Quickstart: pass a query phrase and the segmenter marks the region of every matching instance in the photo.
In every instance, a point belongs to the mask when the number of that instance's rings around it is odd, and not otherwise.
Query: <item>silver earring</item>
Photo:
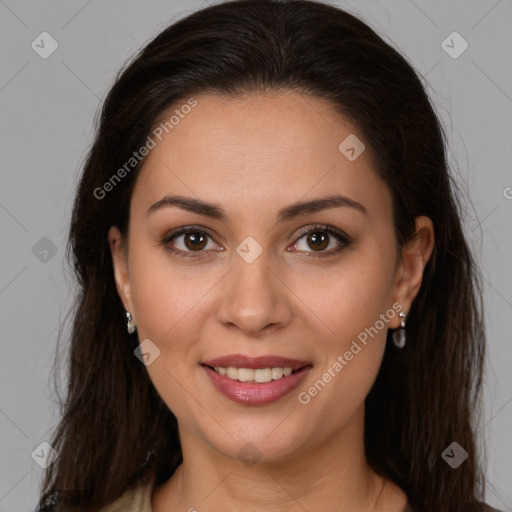
[[[136,328],[135,324],[131,323],[132,319],[130,312],[126,311],[127,325],[127,329],[129,334],[131,334],[135,332]]]
[[[400,327],[393,332],[392,336],[393,342],[396,347],[401,349],[405,346],[406,342],[405,324],[406,320],[406,315],[403,310],[399,313],[400,321]]]

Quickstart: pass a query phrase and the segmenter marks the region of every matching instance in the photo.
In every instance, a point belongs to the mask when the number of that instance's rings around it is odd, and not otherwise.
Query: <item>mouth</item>
[[[311,362],[291,359],[278,356],[246,357],[238,354],[214,359],[200,363],[215,389],[230,400],[247,405],[264,405],[274,402],[288,394],[299,385],[313,366]]]

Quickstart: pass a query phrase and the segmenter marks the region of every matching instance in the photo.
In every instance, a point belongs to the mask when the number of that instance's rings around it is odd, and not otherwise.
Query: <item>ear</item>
[[[112,226],[108,233],[108,240],[111,252],[116,288],[120,298],[126,310],[131,312],[134,317],[131,297],[130,282],[128,269],[127,250],[124,241],[120,232],[116,226]]]
[[[430,218],[425,216],[420,216],[415,219],[416,230],[414,237],[403,246],[401,253],[398,258],[398,262],[395,275],[396,277],[394,298],[396,302],[400,303],[405,313],[409,312],[413,301],[420,289],[423,276],[424,269],[432,254],[434,246],[434,231],[433,224]],[[396,328],[399,326],[399,319],[397,315],[391,323],[391,327]]]

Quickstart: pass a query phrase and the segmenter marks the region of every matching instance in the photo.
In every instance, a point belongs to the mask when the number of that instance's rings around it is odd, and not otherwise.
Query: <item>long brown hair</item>
[[[62,417],[50,442],[60,455],[45,473],[41,502],[58,495],[58,510],[79,510],[107,505],[136,483],[154,477],[156,486],[170,478],[182,459],[176,418],[158,395],[144,367],[132,353],[139,341],[126,331],[124,309],[116,291],[107,234],[113,224],[126,234],[131,193],[143,159],[103,196],[98,192],[144,143],[163,111],[205,91],[232,96],[246,91],[295,90],[331,101],[332,108],[354,122],[379,158],[377,171],[390,188],[393,199],[395,232],[399,246],[414,236],[414,217],[424,214],[433,220],[436,244],[418,295],[408,315],[406,348],[399,352],[388,342],[380,372],[366,402],[365,448],[368,461],[375,471],[402,487],[417,512],[470,511],[476,498],[483,498],[483,474],[474,432],[480,401],[484,347],[484,331],[479,277],[461,226],[461,210],[447,164],[443,131],[420,79],[406,59],[357,17],[332,6],[307,0],[241,0],[210,6],[182,19],[159,34],[120,72],[103,105],[96,136],[86,161],[76,195],[69,236],[68,255],[78,282],[78,292],[72,312],[67,395],[62,404]],[[454,440],[470,454],[468,460],[454,470],[440,456]]]

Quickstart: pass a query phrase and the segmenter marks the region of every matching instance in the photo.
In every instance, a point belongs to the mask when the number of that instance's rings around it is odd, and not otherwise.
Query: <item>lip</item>
[[[234,402],[246,405],[266,405],[274,402],[282,398],[298,387],[307,374],[312,368],[312,363],[305,361],[301,361],[278,356],[249,357],[238,354],[207,360],[201,365],[215,388],[226,397]],[[231,379],[216,372],[211,367],[219,366],[226,367],[230,366],[255,369],[260,368],[285,367],[291,367],[295,372],[288,376],[266,383],[244,382]]]

